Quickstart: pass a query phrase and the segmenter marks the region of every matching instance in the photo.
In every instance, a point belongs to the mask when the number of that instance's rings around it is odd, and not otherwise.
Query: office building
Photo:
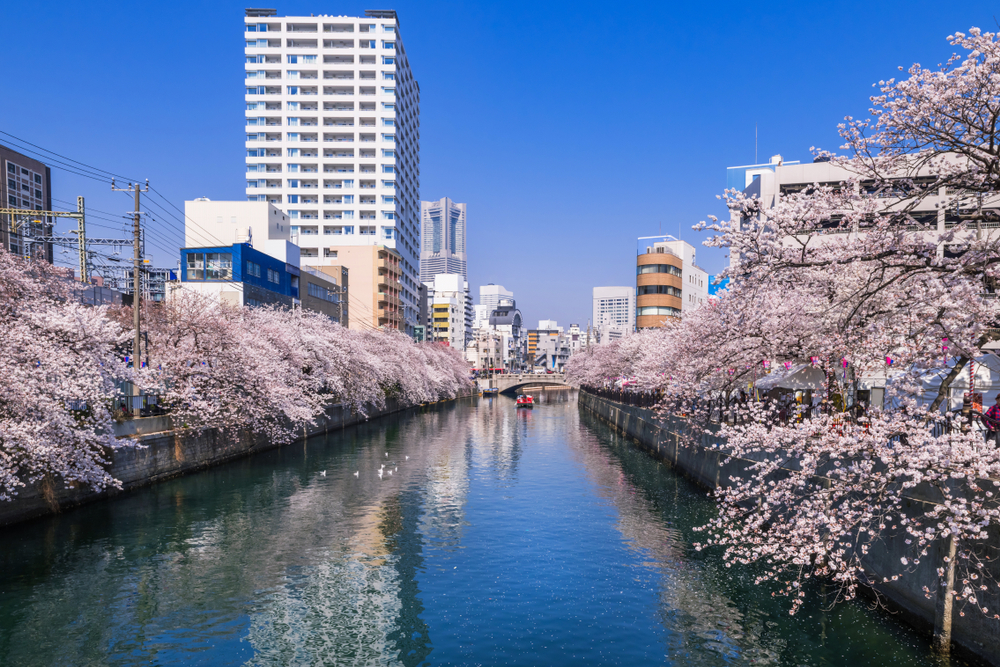
[[[350,253],[353,262],[370,259],[372,265],[349,267],[355,297],[361,284],[379,276],[378,262],[391,261],[399,279],[392,299],[373,306],[351,298],[359,317],[351,316],[351,322],[378,323],[399,328],[412,335],[418,319],[419,240],[419,87],[412,74],[395,11],[368,10],[363,17],[331,16],[277,16],[273,9],[247,9],[245,18],[246,192],[248,201],[271,203],[288,215],[293,241],[301,248],[301,263],[319,268],[342,265],[340,258],[348,248],[369,248]]]
[[[428,300],[431,319],[427,326],[428,340],[444,343],[463,351],[466,347],[467,339],[471,340],[471,333],[466,326],[467,283],[460,274],[437,274],[432,282],[424,283],[427,287]]]
[[[607,287],[594,287],[592,293],[593,299],[592,322],[598,338],[604,342],[621,337],[633,331],[635,327],[635,288],[626,286],[611,286]]]
[[[221,299],[239,305],[275,304],[290,307],[299,306],[322,313],[346,326],[350,322],[347,268],[341,265],[327,265],[311,271],[301,265],[300,248],[293,243],[289,216],[269,202],[239,201],[213,201],[205,197],[185,202],[185,247],[182,251],[181,282],[198,284],[181,286],[198,292],[227,294]],[[202,256],[204,263],[200,273],[196,263],[188,267],[186,263],[188,257]],[[213,261],[220,261],[231,268],[213,272],[206,267]],[[262,266],[270,266],[274,273],[258,276]],[[281,275],[281,271],[288,274],[287,283],[272,280]],[[279,262],[285,267],[280,270],[272,262]],[[221,260],[208,255],[221,253]]]
[[[507,297],[501,297],[498,304],[491,312],[487,326],[489,330],[498,332],[502,337],[503,367],[510,372],[516,372],[523,369],[526,349],[522,318],[520,311],[516,308],[516,304],[513,298]]]
[[[805,163],[797,161],[785,161],[781,155],[773,155],[767,163],[727,168],[727,188],[741,191],[748,197],[757,197],[763,209],[773,208],[784,196],[805,190],[815,185],[835,187],[848,180],[858,180],[857,175],[838,165],[822,158]],[[971,200],[959,206],[943,189],[929,193],[907,208],[913,227],[926,229],[924,236],[929,243],[937,243],[940,237],[950,232],[961,219],[981,207],[981,213],[986,216],[985,229],[1000,226],[1000,210],[995,202]],[[912,188],[921,189],[938,180],[931,170],[933,166],[924,165],[915,172],[900,176],[901,183],[898,190],[891,186],[875,193],[873,183],[865,181],[858,183],[861,193],[876,194],[889,210]],[[824,243],[836,239],[838,234],[850,231],[837,226],[836,216],[831,216],[830,225],[824,230],[824,234],[814,238],[813,243]],[[730,266],[739,264],[739,257],[730,254]],[[977,232],[973,229],[964,233],[971,235]]]
[[[431,282],[435,275],[444,273],[461,275],[467,281],[466,230],[466,204],[454,202],[448,198],[443,198],[437,201],[421,201],[421,235],[420,270],[421,282]]]
[[[43,163],[28,157],[10,148],[0,145],[0,172],[3,176],[0,186],[0,208],[40,211],[52,211],[50,168]],[[48,217],[0,214],[0,242],[7,251],[20,256],[43,259],[50,263],[54,262],[52,244],[31,239],[51,235],[54,221]]]
[[[515,298],[513,292],[506,290],[503,286],[490,283],[487,285],[479,287],[479,304],[487,307],[490,313],[499,306],[500,300],[505,298],[512,300]]]
[[[534,369],[542,369],[562,372],[571,352],[572,336],[567,336],[554,320],[540,320],[537,329],[529,330],[527,334],[527,358]]]
[[[694,246],[670,236],[640,237],[637,259],[636,312],[636,328],[660,327],[668,317],[679,318],[684,312],[698,307],[707,300],[709,282],[707,272],[696,264],[696,252]]]

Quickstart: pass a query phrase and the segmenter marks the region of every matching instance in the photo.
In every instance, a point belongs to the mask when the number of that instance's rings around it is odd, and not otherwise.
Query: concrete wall
[[[635,439],[640,447],[654,456],[670,463],[680,472],[702,486],[711,489],[726,484],[730,477],[741,476],[749,461],[733,458],[723,464],[724,453],[709,448],[720,439],[708,433],[700,436],[701,444],[678,446],[677,430],[689,428],[686,423],[679,420],[668,424],[656,418],[652,410],[623,405],[580,390],[579,405],[623,433]],[[903,535],[888,536],[873,547],[864,564],[874,580],[880,582],[887,575],[891,580],[887,583],[877,585],[874,590],[887,607],[918,628],[931,634],[934,626],[939,585],[936,570],[943,562],[945,546],[942,542],[935,542],[919,565],[894,581],[890,577],[900,572],[900,558],[914,556]],[[958,612],[961,606],[957,603],[953,621],[952,640],[960,652],[970,654],[989,665],[1000,665],[1000,622],[991,617],[1000,607],[1000,596],[997,592],[997,583],[1000,579],[1000,563],[993,560],[986,585],[991,589],[978,598],[982,605],[990,608],[989,617],[969,606],[962,617]],[[934,501],[929,490],[916,489],[907,502],[907,507],[921,510]],[[992,546],[1000,543],[1000,535],[994,530],[989,542]],[[924,585],[933,593],[928,600],[923,590]],[[989,556],[996,560],[996,552]]]
[[[135,436],[141,447],[117,449],[111,453],[109,473],[122,482],[122,490],[114,489],[101,492],[82,487],[65,487],[62,483],[48,480],[22,487],[13,501],[0,503],[0,526],[7,525],[57,512],[63,509],[105,498],[136,488],[192,472],[256,452],[280,447],[265,436],[243,433],[237,437],[211,429],[198,432],[175,429],[169,417],[151,417],[133,420],[116,425],[116,437]],[[332,405],[315,424],[303,430],[300,439],[362,422],[368,419],[340,405]],[[375,418],[408,408],[390,398],[384,410],[370,412],[368,418]]]

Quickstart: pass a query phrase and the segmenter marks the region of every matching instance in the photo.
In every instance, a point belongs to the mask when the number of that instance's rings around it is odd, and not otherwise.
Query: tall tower
[[[321,267],[341,265],[341,248],[353,249],[351,256],[360,256],[357,246],[379,246],[367,254],[372,276],[383,276],[378,266],[384,256],[398,256],[399,274],[389,272],[392,284],[373,290],[370,305],[352,300],[352,305],[369,309],[377,325],[397,326],[411,334],[418,318],[417,290],[419,275],[419,87],[412,75],[395,11],[367,10],[364,17],[328,16],[278,17],[273,9],[247,9],[245,18],[246,190],[248,201],[268,201],[288,214],[293,240],[301,247],[301,264]]]
[[[466,227],[466,204],[454,202],[446,197],[436,201],[421,201],[421,235],[420,276],[421,282],[433,281],[435,275],[444,274],[460,274],[467,282]]]

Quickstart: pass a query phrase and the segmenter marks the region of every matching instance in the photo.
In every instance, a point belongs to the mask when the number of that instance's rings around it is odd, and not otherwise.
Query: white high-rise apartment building
[[[635,324],[635,289],[627,286],[593,287],[593,325],[598,331],[607,333],[611,338],[617,338],[634,330]],[[608,333],[613,330],[614,334]]]
[[[247,195],[249,201],[268,201],[288,214],[303,265],[337,265],[337,246],[384,246],[394,249],[402,259],[401,298],[406,332],[411,334],[418,318],[416,295],[419,277],[419,87],[412,74],[399,31],[395,11],[367,10],[364,17],[328,16],[277,17],[275,10],[247,9],[245,18]]]

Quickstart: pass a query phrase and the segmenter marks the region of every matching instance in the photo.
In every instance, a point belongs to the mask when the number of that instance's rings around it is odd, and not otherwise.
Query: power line
[[[0,129],[0,133],[24,144],[28,145],[55,156],[89,169],[95,172],[99,172],[107,175],[113,177],[121,178],[130,181],[136,182],[141,179],[137,179],[107,171],[54,152],[15,136]]]

